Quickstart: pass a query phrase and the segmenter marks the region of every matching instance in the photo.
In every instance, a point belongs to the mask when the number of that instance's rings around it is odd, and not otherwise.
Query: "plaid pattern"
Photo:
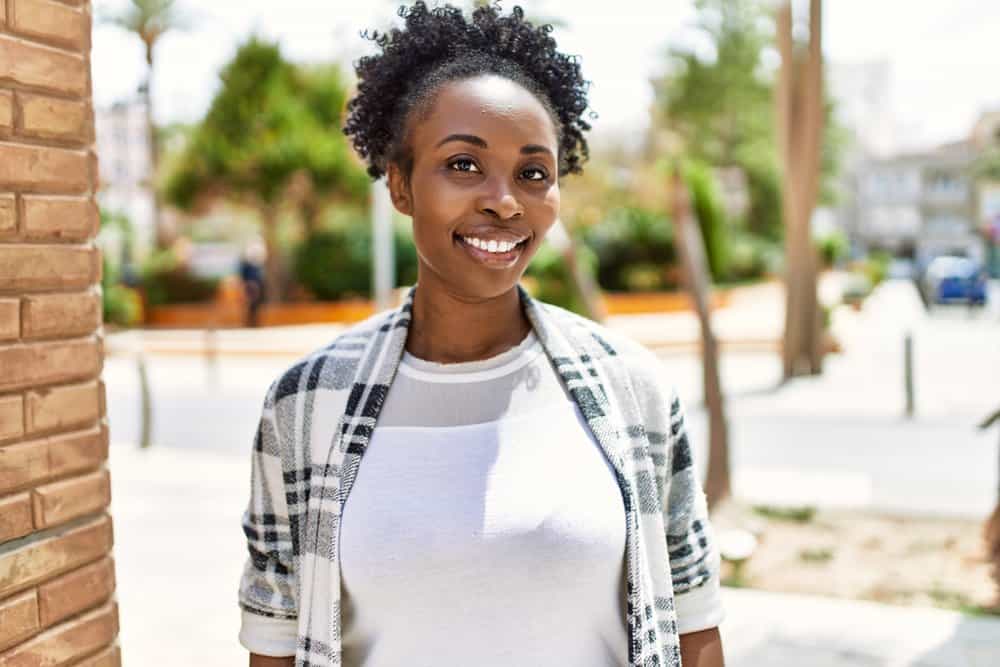
[[[312,353],[287,369],[268,387],[254,441],[250,499],[242,521],[249,551],[239,589],[239,604],[243,610],[272,618],[297,619],[296,667],[341,666],[339,519],[404,349],[416,286],[412,286],[399,308],[374,315],[344,332],[328,346]],[[679,666],[681,662],[673,594],[689,591],[718,576],[718,554],[712,541],[704,495],[694,470],[681,404],[675,392],[660,385],[659,359],[640,344],[562,308],[535,300],[518,284],[521,303],[535,333],[615,471],[626,509],[627,616],[629,667]]]

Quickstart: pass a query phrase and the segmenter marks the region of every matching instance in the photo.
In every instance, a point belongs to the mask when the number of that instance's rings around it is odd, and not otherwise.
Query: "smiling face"
[[[510,291],[517,283],[559,212],[558,139],[553,120],[540,101],[522,86],[497,75],[483,75],[443,84],[428,109],[410,122],[408,144],[413,163],[408,179],[395,162],[387,170],[392,201],[399,211],[412,217],[418,260],[418,283],[465,300],[489,299]],[[506,252],[504,243],[522,242]]]

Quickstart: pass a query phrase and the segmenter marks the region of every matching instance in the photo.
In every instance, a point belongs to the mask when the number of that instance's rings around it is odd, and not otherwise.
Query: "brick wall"
[[[89,59],[91,11],[89,0],[0,0],[0,667],[120,666],[111,523],[109,514],[108,434],[104,401],[99,252],[93,242],[99,223],[93,196],[97,181]]]

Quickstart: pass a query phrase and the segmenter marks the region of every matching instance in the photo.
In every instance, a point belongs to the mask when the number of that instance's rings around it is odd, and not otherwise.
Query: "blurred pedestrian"
[[[387,177],[392,205],[412,220],[419,277],[398,308],[374,314],[279,373],[266,392],[252,452],[251,495],[242,521],[248,552],[239,589],[242,623],[239,640],[251,652],[250,667],[388,667],[417,664],[505,667],[525,665],[722,667],[719,560],[679,398],[656,355],[642,345],[583,316],[534,299],[518,282],[559,215],[560,177],[581,171],[587,153],[586,84],[576,59],[558,52],[549,26],[534,26],[517,6],[506,16],[496,2],[478,6],[470,18],[455,6],[418,3],[401,11],[405,27],[371,35],[382,52],[358,60],[359,95],[349,102],[346,131],[374,178]]]
[[[245,246],[241,254],[239,264],[239,276],[243,286],[246,302],[245,326],[252,327],[257,327],[259,323],[259,310],[266,298],[265,279],[266,246],[260,238],[256,238]]]

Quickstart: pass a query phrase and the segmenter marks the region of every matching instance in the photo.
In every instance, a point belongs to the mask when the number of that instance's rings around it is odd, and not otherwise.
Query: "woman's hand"
[[[680,635],[680,642],[682,662],[683,667],[724,667],[724,660],[720,633],[717,627],[709,629]]]
[[[270,657],[251,653],[249,661],[249,667],[293,667],[294,663],[294,657]]]

